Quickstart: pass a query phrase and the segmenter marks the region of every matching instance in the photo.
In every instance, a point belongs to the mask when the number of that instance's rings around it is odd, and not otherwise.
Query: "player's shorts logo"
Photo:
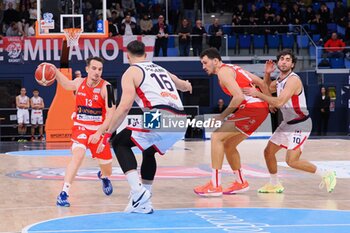
[[[144,122],[143,127],[149,129],[157,129],[161,128],[161,114],[158,109],[156,112],[144,112],[143,117]]]

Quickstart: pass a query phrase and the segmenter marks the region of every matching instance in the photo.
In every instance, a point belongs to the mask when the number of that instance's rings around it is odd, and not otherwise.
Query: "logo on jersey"
[[[85,134],[81,134],[77,136],[77,139],[87,139],[87,135]]]
[[[159,129],[161,126],[161,114],[158,109],[156,112],[144,112],[143,116],[144,122],[143,127],[149,129]]]

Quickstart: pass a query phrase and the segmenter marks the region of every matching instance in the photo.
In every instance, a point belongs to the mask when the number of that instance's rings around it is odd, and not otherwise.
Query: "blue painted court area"
[[[282,233],[329,233],[333,232],[342,233],[350,233],[350,211],[313,210],[305,209],[282,209],[260,208],[213,208],[211,209],[189,209],[157,210],[151,215],[137,214],[113,213],[95,214],[63,218],[50,220],[29,226],[22,230],[22,233],[54,232],[75,233],[79,232],[98,233],[125,232],[137,232],[168,233],[172,232],[181,233],[189,232],[194,233],[207,233],[211,232],[216,233],[224,232],[239,233],[241,232]]]

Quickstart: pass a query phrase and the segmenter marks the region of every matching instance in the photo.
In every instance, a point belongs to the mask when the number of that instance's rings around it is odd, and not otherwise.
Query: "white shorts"
[[[37,113],[34,111],[31,112],[31,124],[34,125],[38,124],[41,125],[43,124],[43,115],[41,109],[39,113],[39,110]]]
[[[162,155],[166,153],[166,151],[172,147],[176,142],[184,138],[184,137],[186,130],[185,128],[183,132],[155,132],[157,131],[139,129],[127,127],[128,129],[132,131],[131,139],[140,150],[143,151],[147,149],[152,146],[156,149],[157,152]]]
[[[312,123],[311,118],[310,118],[305,121],[299,123],[293,124],[287,124],[287,123],[283,121],[276,130],[273,134],[270,139],[271,142],[286,149],[291,150],[296,150],[300,148],[302,152],[304,144],[309,136],[312,129]]]
[[[18,124],[29,124],[29,110],[27,109],[17,109],[17,120]]]

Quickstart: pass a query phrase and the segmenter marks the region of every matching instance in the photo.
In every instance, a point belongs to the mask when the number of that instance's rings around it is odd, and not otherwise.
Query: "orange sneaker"
[[[222,188],[221,184],[219,187],[214,187],[214,186],[210,180],[208,183],[202,186],[197,186],[199,187],[194,188],[194,192],[199,195],[202,196],[221,196],[223,192],[222,193]]]
[[[239,193],[245,192],[249,190],[249,185],[247,181],[243,181],[245,182],[243,184],[236,181],[234,182],[233,182],[231,186],[223,190],[223,194],[227,195]]]

